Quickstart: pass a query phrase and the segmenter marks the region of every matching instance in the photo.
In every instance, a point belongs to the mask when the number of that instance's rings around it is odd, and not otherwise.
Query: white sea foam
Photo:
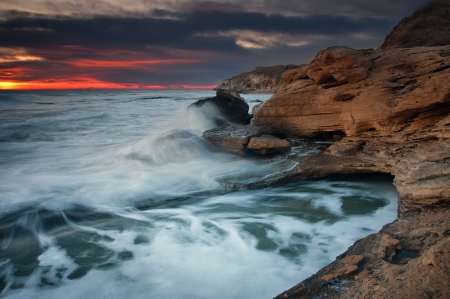
[[[0,164],[0,218],[4,237],[1,241],[0,275],[6,283],[1,292],[11,298],[270,298],[299,282],[330,262],[356,240],[374,231],[395,218],[396,192],[391,183],[384,181],[341,181],[337,179],[310,181],[251,191],[220,190],[219,181],[250,182],[274,177],[278,173],[294,166],[294,162],[281,158],[271,161],[250,160],[215,151],[199,136],[213,124],[200,114],[186,111],[187,106],[200,98],[215,95],[208,91],[115,91],[105,92],[87,91],[78,93],[50,92],[13,94],[7,112],[4,104],[0,111]],[[266,100],[270,95],[243,95],[247,98]]]

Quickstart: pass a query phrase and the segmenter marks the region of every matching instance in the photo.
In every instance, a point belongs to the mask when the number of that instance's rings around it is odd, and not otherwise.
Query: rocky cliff
[[[326,133],[346,136],[327,150],[326,154],[331,156],[359,158],[374,164],[377,171],[396,174],[396,184],[400,194],[400,211],[406,211],[411,207],[450,201],[450,116],[450,46],[443,47],[419,47],[410,49],[368,50],[355,50],[343,47],[330,48],[320,52],[310,64],[297,70],[290,70],[283,75],[285,86],[260,107],[252,121],[256,125],[270,126],[276,133],[291,136],[312,137]]]
[[[436,0],[426,4],[411,15],[403,19],[392,31],[386,38],[381,47],[382,49],[404,47],[429,46],[441,46],[450,44],[450,0]]]
[[[242,93],[273,93],[283,84],[282,75],[285,71],[296,68],[301,67],[301,65],[281,65],[277,66],[265,67],[259,66],[254,68],[251,72],[247,72],[233,77],[230,79],[222,80],[217,88],[227,89],[231,91]]]
[[[398,220],[386,225],[380,232],[357,242],[334,262],[303,282],[276,297],[279,298],[450,298],[450,63],[450,46],[404,48],[386,47],[375,50],[356,50],[344,47],[333,47],[320,52],[310,64],[284,73],[282,87],[256,111],[251,124],[269,127],[278,135],[297,137],[333,137],[336,142],[322,155],[300,162],[288,179],[297,179],[322,176],[337,172],[379,172],[390,173],[395,176],[394,183],[398,190]],[[447,2],[439,0],[431,4]]]

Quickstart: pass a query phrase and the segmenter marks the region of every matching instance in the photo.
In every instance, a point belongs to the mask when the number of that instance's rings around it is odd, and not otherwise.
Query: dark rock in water
[[[225,89],[220,88],[216,90],[216,95],[219,97],[227,98],[233,101],[236,100],[241,100],[245,102],[244,98],[242,98],[239,94],[239,93]]]
[[[246,154],[246,146],[249,142],[250,137],[255,137],[261,135],[261,128],[253,125],[244,126],[238,125],[225,125],[220,127],[205,131],[203,134],[203,137],[208,140],[216,146],[225,150],[225,151],[243,156]]]
[[[251,137],[249,142],[246,148],[253,152],[264,155],[271,154],[276,154],[281,153],[290,152],[291,148],[289,141],[275,137],[276,136],[268,135],[264,134],[259,137]]]
[[[206,116],[211,117],[214,122],[218,125],[223,125],[225,122],[235,124],[240,124],[244,125],[249,124],[251,118],[248,113],[249,109],[248,105],[245,101],[238,93],[229,91],[224,89],[218,89],[215,97],[203,99],[196,102],[187,107],[190,109],[203,109]],[[221,115],[208,115],[212,113],[206,108],[211,108],[209,107],[214,106],[218,111]]]

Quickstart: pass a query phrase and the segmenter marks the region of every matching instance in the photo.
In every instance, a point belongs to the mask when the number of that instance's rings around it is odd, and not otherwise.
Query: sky
[[[319,51],[328,47],[340,45],[355,48],[376,48],[381,45],[385,37],[400,20],[428,1],[424,0],[237,0],[204,1],[186,0],[0,0],[0,89],[64,89],[97,88],[211,88],[219,84],[220,80],[252,70],[256,66],[309,63]]]

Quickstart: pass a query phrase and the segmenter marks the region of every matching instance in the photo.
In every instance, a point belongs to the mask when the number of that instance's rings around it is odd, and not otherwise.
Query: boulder
[[[252,125],[245,126],[237,125],[225,125],[219,127],[208,130],[203,133],[203,138],[207,139],[213,144],[218,147],[230,153],[236,154],[242,156],[246,155],[246,147],[249,142],[250,137],[261,136],[261,130],[259,127]]]
[[[289,152],[291,148],[288,141],[269,135],[273,131],[268,127],[249,125],[245,126],[239,125],[231,125],[229,124],[208,130],[203,133],[203,138],[208,140],[217,147],[226,151],[227,152],[243,156],[247,155],[250,151],[261,155],[282,153]]]
[[[200,109],[204,112],[205,116],[211,118],[217,125],[226,123],[247,125],[251,121],[248,113],[249,107],[245,101],[238,93],[229,91],[224,89],[217,89],[215,97],[198,100],[198,101],[188,106],[188,109]],[[216,108],[217,113],[211,113],[211,107]],[[216,114],[218,115],[211,115]]]
[[[239,94],[239,93],[225,89],[222,89],[220,88],[216,90],[216,93],[217,97],[227,98],[228,99],[232,101],[238,100],[243,101],[245,102],[244,98],[242,98]]]
[[[249,142],[247,146],[247,149],[258,154],[266,155],[269,154],[276,154],[281,153],[290,152],[291,148],[290,144],[288,140],[278,138],[274,136],[264,134],[259,137],[251,137]]]

